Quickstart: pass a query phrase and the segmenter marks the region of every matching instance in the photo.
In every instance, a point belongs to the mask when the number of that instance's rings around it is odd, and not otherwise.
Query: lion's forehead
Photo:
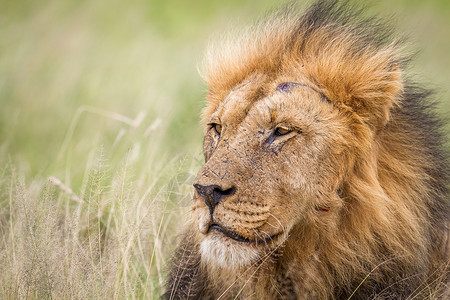
[[[292,125],[304,125],[318,119],[318,117],[322,112],[321,107],[330,107],[330,103],[324,103],[323,99],[313,90],[301,86],[288,93],[282,92],[276,90],[271,93],[263,94],[255,91],[264,89],[260,85],[254,84],[246,84],[231,90],[221,103],[215,113],[211,117],[218,120],[231,131],[240,131],[246,128],[261,129],[268,128],[282,122],[290,123]]]

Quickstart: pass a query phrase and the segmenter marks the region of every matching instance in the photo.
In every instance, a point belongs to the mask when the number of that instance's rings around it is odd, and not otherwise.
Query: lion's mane
[[[430,91],[411,83],[405,74],[409,58],[404,55],[401,43],[392,38],[392,31],[379,19],[365,18],[362,10],[336,1],[318,1],[302,14],[297,14],[294,5],[273,15],[269,20],[249,29],[247,33],[218,41],[207,52],[203,72],[209,89],[207,106],[204,112],[205,123],[233,88],[249,78],[264,81],[252,94],[255,99],[260,99],[267,95],[267,83],[277,77],[281,69],[301,73],[305,82],[316,90],[347,116],[347,125],[353,134],[346,137],[345,143],[352,150],[346,159],[336,205],[327,212],[335,217],[327,219],[310,217],[311,222],[293,228],[283,245],[268,259],[258,264],[238,269],[214,268],[202,260],[197,227],[189,226],[174,259],[172,272],[169,277],[165,298],[201,299],[232,298],[238,295],[244,298],[348,299],[388,298],[399,299],[425,294],[438,298],[448,293],[449,251],[449,163],[443,147],[442,125],[433,110]]]

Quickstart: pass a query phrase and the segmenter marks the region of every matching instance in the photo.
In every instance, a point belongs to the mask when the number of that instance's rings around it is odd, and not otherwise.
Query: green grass
[[[202,130],[198,124],[206,90],[197,73],[202,51],[211,36],[233,25],[242,26],[277,6],[277,1],[190,1],[172,0],[90,1],[22,0],[0,2],[0,271],[0,298],[154,298],[160,295],[167,262],[177,241],[177,234],[187,218],[193,179],[203,160],[201,152]],[[450,30],[450,8],[447,1],[384,1],[376,2],[373,11],[399,15],[399,32],[409,32],[415,43],[411,50],[421,49],[412,70],[420,80],[440,89],[439,108],[444,116],[450,111],[450,43],[448,37]]]

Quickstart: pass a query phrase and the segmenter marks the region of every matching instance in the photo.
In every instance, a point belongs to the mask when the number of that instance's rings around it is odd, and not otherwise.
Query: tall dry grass
[[[1,250],[0,263],[0,297],[10,299],[22,298],[41,299],[92,299],[155,298],[160,295],[165,275],[165,263],[172,252],[176,233],[183,222],[176,219],[186,214],[191,193],[190,185],[195,164],[172,161],[166,167],[168,171],[161,170],[156,172],[158,178],[147,178],[142,174],[133,174],[133,165],[139,162],[139,157],[132,157],[132,152],[125,158],[118,169],[110,169],[105,151],[100,149],[90,158],[85,170],[82,187],[78,195],[57,178],[51,177],[47,181],[37,180],[28,183],[10,163],[1,170],[1,199],[9,203],[2,203],[0,210]]]

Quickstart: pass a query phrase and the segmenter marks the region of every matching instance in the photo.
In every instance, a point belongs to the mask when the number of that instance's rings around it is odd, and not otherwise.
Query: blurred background
[[[207,90],[197,72],[205,46],[210,38],[233,27],[242,27],[280,6],[283,2],[271,0],[195,0],[128,0],[65,1],[51,0],[0,1],[0,175],[0,235],[3,241],[0,248],[0,269],[8,270],[15,269],[0,276],[0,296],[22,295],[81,298],[85,296],[141,298],[158,296],[165,273],[164,266],[176,242],[176,234],[180,229],[178,215],[188,219],[187,209],[191,193],[190,182],[202,163],[202,130],[198,123]],[[450,0],[380,0],[371,2],[370,14],[380,14],[394,20],[399,33],[409,35],[409,50],[417,55],[410,69],[414,79],[437,91],[438,111],[445,118],[450,112]],[[67,262],[62,270],[53,267],[47,251],[60,251],[62,259]],[[86,253],[86,266],[78,266],[73,259],[74,248]],[[49,228],[59,228],[60,236],[53,242]],[[35,249],[26,259],[16,259],[28,249]],[[75,281],[84,286],[86,294],[79,294]],[[89,280],[72,274],[90,274]],[[108,246],[115,250],[106,258]],[[114,275],[105,275],[107,269]]]

